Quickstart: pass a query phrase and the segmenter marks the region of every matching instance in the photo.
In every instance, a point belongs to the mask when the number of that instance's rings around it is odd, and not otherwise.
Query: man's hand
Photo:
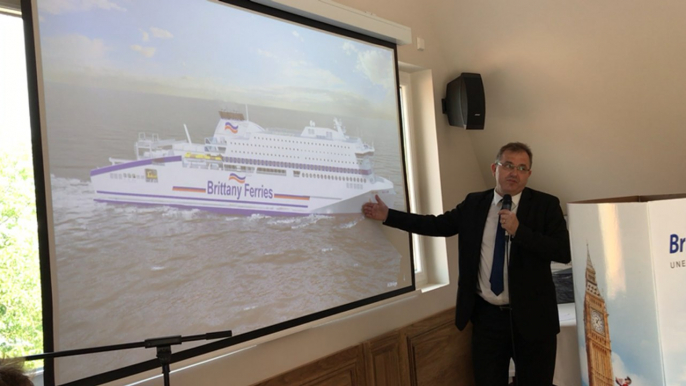
[[[364,204],[362,208],[365,217],[381,221],[385,221],[387,218],[389,210],[386,204],[380,199],[378,195],[375,195],[376,203],[370,202]]]
[[[505,209],[498,212],[501,225],[510,236],[515,236],[517,230],[519,225],[519,222],[515,213],[514,213],[509,210]]]

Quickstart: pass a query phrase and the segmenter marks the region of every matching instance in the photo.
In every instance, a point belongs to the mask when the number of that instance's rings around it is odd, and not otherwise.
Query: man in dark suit
[[[567,263],[571,260],[568,231],[557,197],[525,187],[531,174],[532,154],[528,146],[519,142],[507,144],[500,149],[491,168],[496,184],[495,189],[470,194],[455,208],[441,215],[418,215],[391,210],[376,196],[377,203],[366,203],[362,208],[366,217],[383,221],[385,225],[424,235],[445,237],[459,234],[459,274],[455,324],[462,331],[470,320],[473,324],[472,347],[475,379],[478,386],[507,386],[510,358],[514,359],[518,386],[551,386],[553,378],[556,352],[556,335],[560,331],[555,289],[550,266],[552,261]],[[501,209],[501,199],[511,195],[511,209]]]

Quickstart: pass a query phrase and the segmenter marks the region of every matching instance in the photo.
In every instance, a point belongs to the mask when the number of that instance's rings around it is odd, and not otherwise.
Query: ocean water
[[[202,100],[46,84],[46,109],[55,253],[51,255],[55,297],[55,334],[58,351],[141,341],[151,338],[173,335],[193,335],[230,329],[236,335],[411,285],[411,270],[406,243],[398,247],[387,240],[381,225],[360,215],[291,217],[229,216],[196,210],[184,210],[161,206],[139,206],[96,203],[88,171],[109,164],[108,158],[134,158],[134,144],[139,132],[159,133],[161,138],[184,139],[183,123],[187,124],[194,143],[213,133],[220,108],[241,111],[245,106]],[[397,192],[395,207],[405,209],[404,183],[396,127],[388,122],[340,116],[349,133],[376,147],[376,173],[393,181]],[[69,381],[154,358],[154,350],[134,349],[57,360],[58,383]],[[334,116],[248,106],[250,119],[266,127],[300,132],[312,119],[320,126],[332,126]],[[171,347],[176,352],[205,342]]]

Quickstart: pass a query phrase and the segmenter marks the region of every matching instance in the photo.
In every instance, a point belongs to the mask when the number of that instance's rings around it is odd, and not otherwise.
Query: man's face
[[[520,152],[504,151],[501,156],[500,163],[504,165],[509,164],[514,165],[515,169],[511,170],[496,163],[492,164],[491,168],[496,181],[496,191],[502,196],[509,194],[513,196],[521,192],[525,187],[531,174],[529,155],[525,152]],[[515,168],[523,165],[527,170],[522,172]]]

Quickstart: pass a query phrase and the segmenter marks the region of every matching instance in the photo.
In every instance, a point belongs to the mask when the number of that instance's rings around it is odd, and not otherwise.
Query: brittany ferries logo
[[[238,176],[237,174],[233,173],[231,173],[229,179],[229,181],[235,181],[241,184],[244,184],[245,182],[245,177]]]
[[[227,121],[225,124],[225,130],[229,130],[233,133],[236,134],[238,131],[238,126],[234,126],[229,122]]]
[[[686,237],[681,237],[677,234],[671,234],[669,241],[669,254],[678,254],[680,255],[686,252],[685,246],[686,242]],[[686,268],[686,259],[680,258],[682,257],[677,257],[678,260],[670,261],[670,269],[681,268]]]
[[[248,199],[274,199],[274,194],[273,189],[262,186],[260,187],[255,187],[246,183],[246,177],[231,173],[228,179],[229,182],[225,182],[219,181],[215,182],[211,181],[207,181],[207,186],[206,191],[208,195],[227,196],[233,197],[238,200],[242,198]],[[236,182],[239,184],[231,184],[231,180]]]

